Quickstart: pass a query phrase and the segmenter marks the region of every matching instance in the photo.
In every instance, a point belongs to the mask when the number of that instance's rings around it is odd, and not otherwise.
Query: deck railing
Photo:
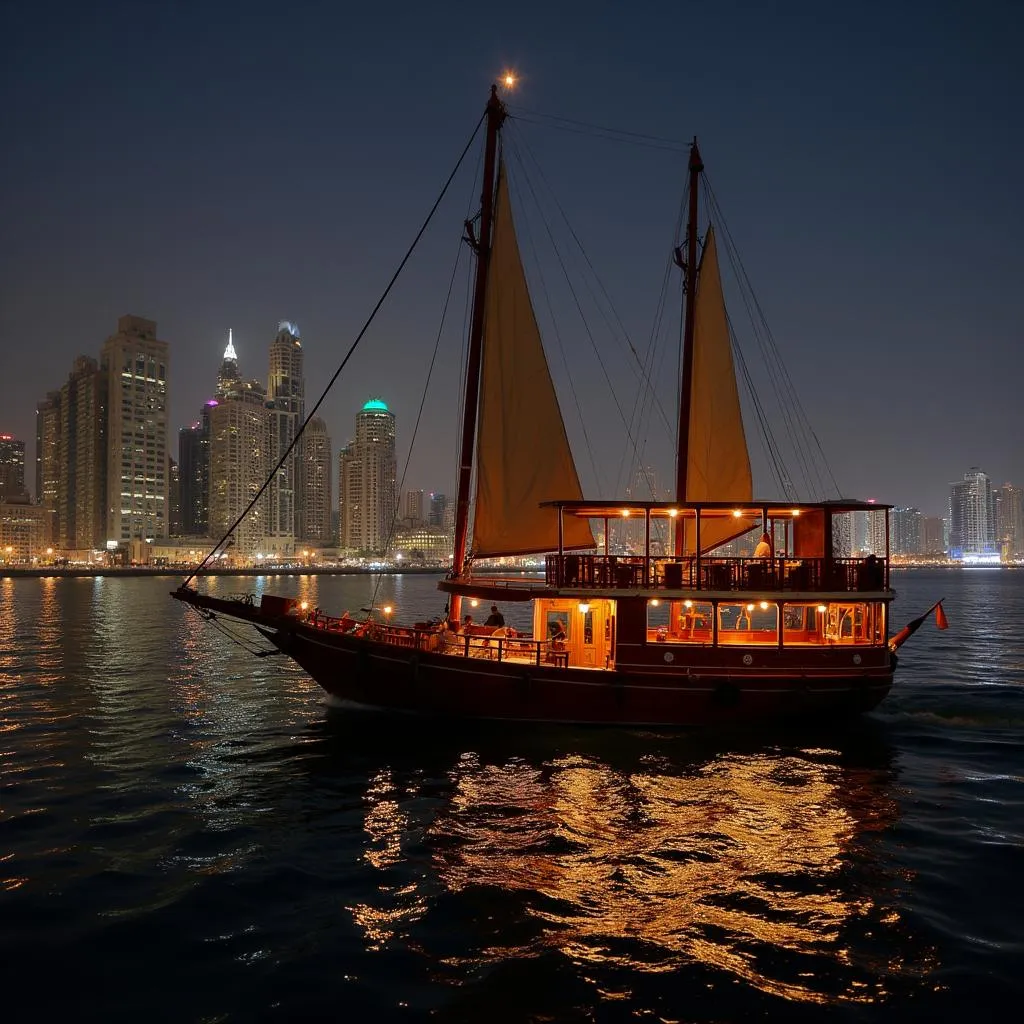
[[[315,611],[308,614],[305,621],[312,627],[333,632],[343,632],[389,644],[398,647],[488,660],[528,662],[538,665],[544,664],[567,667],[569,654],[557,640],[536,640],[529,636],[510,636],[489,631],[487,627],[474,626],[469,633],[438,629],[435,625],[406,627],[327,616]]]
[[[869,592],[887,590],[889,585],[889,567],[886,559],[876,558],[725,558],[658,557],[573,554],[551,554],[546,557],[546,584],[557,588],[727,591],[830,592]]]

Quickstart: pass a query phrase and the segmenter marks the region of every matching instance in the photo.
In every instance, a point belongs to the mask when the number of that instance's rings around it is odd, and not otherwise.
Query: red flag
[[[940,630],[944,630],[948,629],[948,621],[941,602],[936,607],[936,627]]]

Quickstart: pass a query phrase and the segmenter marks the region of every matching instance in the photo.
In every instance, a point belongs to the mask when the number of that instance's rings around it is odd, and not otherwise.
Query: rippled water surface
[[[951,629],[938,634],[930,622],[903,648],[896,689],[878,712],[845,726],[768,734],[441,725],[329,707],[316,685],[281,657],[255,658],[168,597],[173,579],[0,579],[0,956],[5,1020],[147,1020],[728,1021],[742,1019],[992,1019],[1024,998],[1022,724],[1024,572],[936,570],[896,573],[895,626],[944,596]],[[367,577],[291,577],[266,583],[336,612],[368,603],[375,581]],[[442,610],[431,577],[389,577],[377,594],[411,620]],[[262,586],[260,580],[221,579],[210,584],[224,592]]]

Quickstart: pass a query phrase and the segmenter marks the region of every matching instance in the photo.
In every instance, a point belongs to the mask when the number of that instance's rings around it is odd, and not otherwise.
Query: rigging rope
[[[472,145],[486,116],[486,112],[480,118],[442,189],[398,266],[364,324],[317,401],[302,423],[288,447],[249,504],[201,562],[180,585],[185,588],[210,560],[215,552],[230,538],[234,531],[254,507],[294,449],[310,421],[315,415],[336,381],[351,358],[392,289],[438,209]]]
[[[451,274],[425,382],[423,388],[410,443],[398,488],[399,495],[404,492],[404,485],[412,457],[421,422],[427,394],[436,362],[463,249],[465,239],[461,232]],[[385,553],[389,550],[398,522],[398,507],[396,501],[385,543]],[[377,574],[369,605],[371,609],[375,608],[377,598],[384,574]],[[467,208],[467,216],[472,207],[476,181],[474,175],[473,188]]]

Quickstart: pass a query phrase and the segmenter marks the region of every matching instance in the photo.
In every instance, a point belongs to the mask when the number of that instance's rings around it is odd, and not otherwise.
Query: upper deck
[[[558,515],[558,551],[546,556],[545,585],[559,590],[620,591],[857,593],[889,591],[889,506],[857,501],[813,503],[758,502],[754,503],[703,502],[695,503],[629,501],[612,502],[590,500],[546,502]],[[870,513],[884,523],[885,552],[860,558],[847,557],[839,538],[836,517],[858,512]],[[565,517],[585,518],[603,523],[603,552],[575,552],[563,546]],[[771,537],[771,554],[765,557],[725,557],[721,546],[756,529]],[[623,521],[635,522],[633,552],[627,555],[610,553],[611,525]]]

